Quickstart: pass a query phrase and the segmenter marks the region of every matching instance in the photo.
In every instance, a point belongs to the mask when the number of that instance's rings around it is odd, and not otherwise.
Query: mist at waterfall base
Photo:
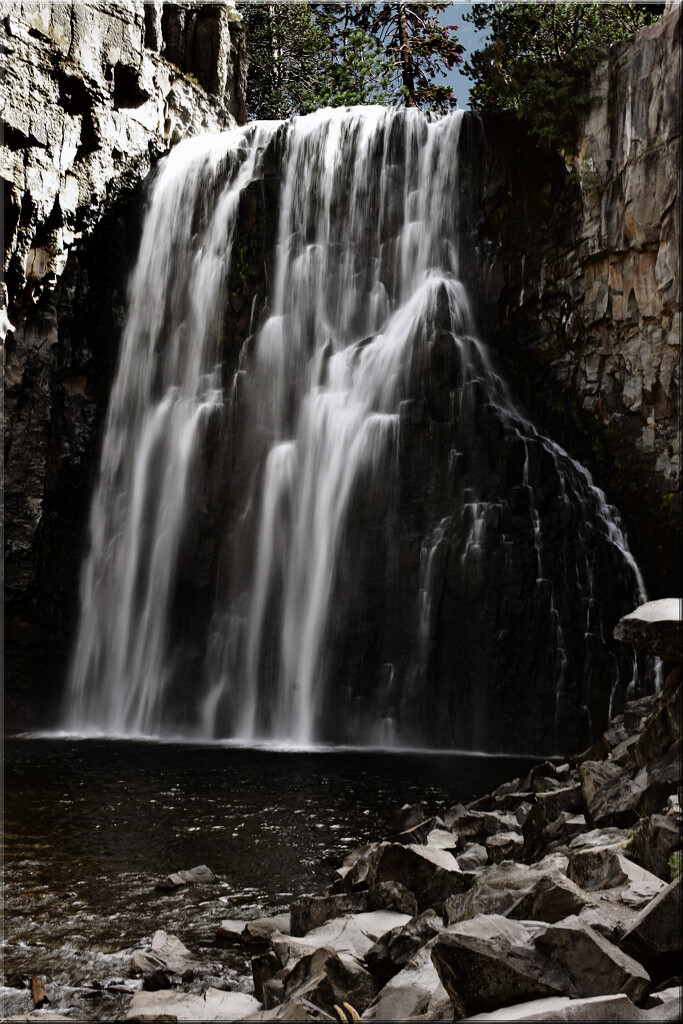
[[[528,421],[517,407],[476,329],[459,271],[459,142],[463,113],[430,119],[419,112],[378,108],[330,109],[285,123],[265,123],[180,143],[163,163],[151,191],[106,428],[82,585],[82,613],[65,707],[66,731],[80,735],[165,736],[313,745],[317,743],[547,752],[585,740],[624,700],[649,686],[632,655],[610,642],[614,623],[645,598],[642,581],[613,510],[582,467]],[[245,338],[232,337],[227,309],[230,290],[245,260],[244,220],[255,200],[273,237],[263,294],[254,298]],[[276,195],[267,206],[266,168],[276,166]]]

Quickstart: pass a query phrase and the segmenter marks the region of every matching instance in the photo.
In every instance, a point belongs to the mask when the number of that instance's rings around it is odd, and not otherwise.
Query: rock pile
[[[594,746],[565,765],[547,762],[468,805],[456,805],[441,818],[428,816],[423,805],[402,808],[392,821],[388,838],[347,853],[326,891],[297,898],[287,914],[254,922],[223,920],[215,938],[220,945],[236,945],[252,953],[254,998],[210,989],[202,998],[169,991],[136,993],[127,1020],[175,1019],[216,1020],[677,1020],[680,1016],[680,851],[681,847],[680,766],[680,666],[671,671],[659,695],[631,702]]]

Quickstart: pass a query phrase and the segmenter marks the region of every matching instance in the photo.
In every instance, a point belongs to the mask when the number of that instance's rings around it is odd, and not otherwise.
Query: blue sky
[[[486,38],[486,33],[478,32],[471,23],[464,21],[463,14],[468,13],[472,6],[472,3],[456,2],[450,4],[448,9],[438,16],[438,20],[443,24],[456,24],[458,28],[458,40],[465,47],[464,60],[468,59],[473,51],[481,47]],[[455,69],[442,80],[453,87],[460,108],[467,108],[469,104],[469,98],[470,80],[460,71]]]

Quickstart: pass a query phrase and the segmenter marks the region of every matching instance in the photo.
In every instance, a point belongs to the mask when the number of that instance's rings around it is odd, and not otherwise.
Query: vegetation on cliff
[[[632,37],[641,28],[661,16],[665,5],[656,3],[501,3],[473,3],[471,14],[464,17],[489,35],[488,43],[470,57],[464,69],[474,82],[470,100],[475,109],[502,109],[511,111],[528,122],[537,137],[570,152],[575,148],[579,124],[589,111],[593,98],[591,92],[591,74],[599,59],[613,43]]]

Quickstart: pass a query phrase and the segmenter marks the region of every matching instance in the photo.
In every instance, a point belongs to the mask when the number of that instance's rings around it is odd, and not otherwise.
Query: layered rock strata
[[[592,90],[595,100],[579,136],[578,153],[565,159],[532,145],[515,122],[485,115],[478,130],[473,127],[469,187],[478,198],[471,214],[470,237],[476,257],[469,286],[479,296],[482,309],[519,389],[556,438],[587,464],[623,514],[637,558],[644,564],[650,596],[659,597],[678,590],[678,568],[670,552],[680,544],[680,350],[681,298],[680,275],[680,4],[673,4],[660,20],[642,30],[633,41],[616,45],[596,69]]]

